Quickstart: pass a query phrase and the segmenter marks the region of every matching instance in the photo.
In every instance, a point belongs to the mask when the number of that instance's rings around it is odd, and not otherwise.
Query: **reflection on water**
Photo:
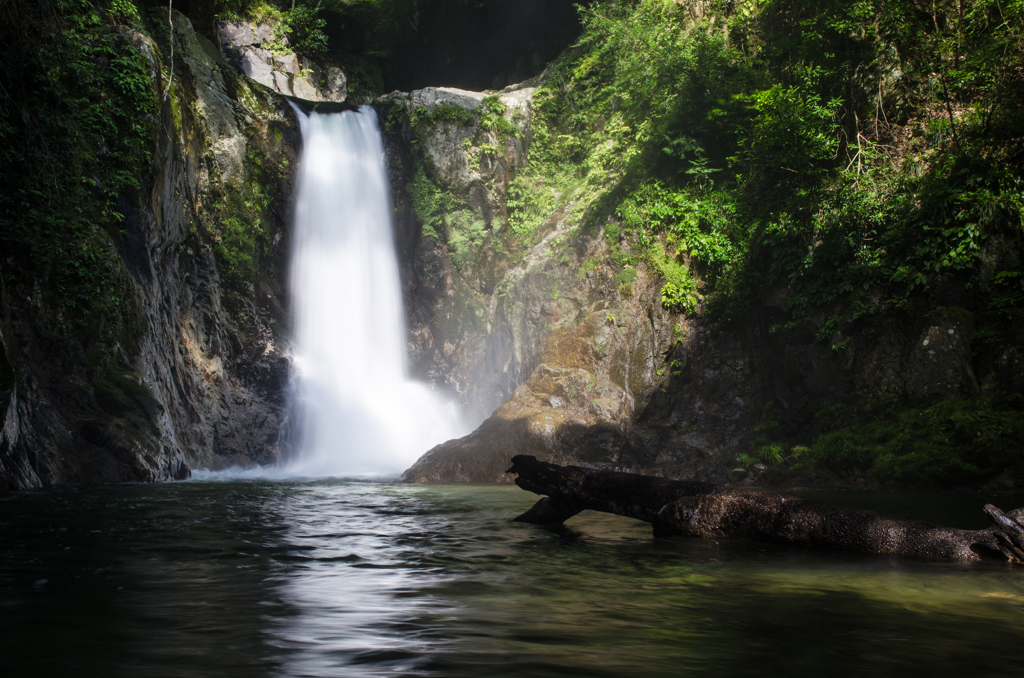
[[[647,524],[589,512],[551,529],[508,522],[535,498],[513,486],[413,486],[335,481],[301,483],[247,480],[38,492],[0,497],[0,638],[5,676],[624,676],[772,676],[902,674],[1020,676],[1024,652],[1024,568],[919,562],[735,542],[652,538]],[[938,509],[961,502],[973,512],[978,498],[935,495]],[[885,502],[885,498],[847,495],[847,501]],[[1024,497],[1002,498],[1008,509]]]

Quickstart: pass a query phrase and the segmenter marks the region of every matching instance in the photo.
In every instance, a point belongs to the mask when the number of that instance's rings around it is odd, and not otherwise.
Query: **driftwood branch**
[[[802,544],[870,553],[968,561],[992,559],[1024,563],[1024,508],[1005,513],[988,504],[984,509],[995,524],[986,530],[961,530],[890,517],[869,511],[845,508],[765,491],[575,467],[550,464],[525,455],[513,456],[510,472],[515,474],[518,487],[544,496],[531,509],[513,520],[541,524],[560,523],[586,509],[606,512],[650,522],[656,535],[677,535],[710,538],[729,538]]]

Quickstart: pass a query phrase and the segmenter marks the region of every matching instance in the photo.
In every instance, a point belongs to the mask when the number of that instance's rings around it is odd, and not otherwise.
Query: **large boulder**
[[[468,436],[439,445],[425,455],[402,476],[405,482],[469,481],[474,482],[511,482],[512,478],[505,473],[514,455],[527,453],[541,459],[563,464],[576,463],[610,466],[629,465],[630,442],[622,427],[623,413],[629,410],[627,396],[618,386],[583,369],[541,364],[524,384],[475,431]]]

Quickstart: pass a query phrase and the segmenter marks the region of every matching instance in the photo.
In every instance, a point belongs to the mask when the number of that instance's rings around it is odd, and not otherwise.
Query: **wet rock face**
[[[530,375],[519,362],[517,331],[507,321],[509,311],[495,293],[511,266],[508,251],[494,246],[503,236],[507,224],[506,193],[515,169],[524,165],[529,142],[531,87],[514,87],[493,96],[487,108],[485,93],[437,88],[385,95],[376,104],[384,130],[409,333],[409,352],[412,372],[459,399],[471,418],[481,422]],[[482,125],[485,115],[495,116],[495,102],[503,108],[502,118],[517,132],[507,136]],[[423,212],[436,202],[451,202],[456,207],[440,216]],[[550,283],[543,290],[543,296],[550,293]]]
[[[516,256],[509,255],[506,241],[513,237],[506,218],[509,182],[524,164],[529,147],[533,87],[515,87],[499,94],[506,119],[517,124],[517,135],[504,139],[482,128],[478,117],[455,115],[423,125],[414,121],[455,105],[480,116],[485,94],[442,88],[388,95],[378,105],[385,126],[410,335],[409,341],[414,373],[452,394],[481,425],[472,435],[434,448],[404,475],[408,481],[511,481],[504,472],[512,455],[526,452],[542,459],[664,474],[716,476],[737,446],[748,439],[770,394],[764,372],[750,346],[737,338],[709,343],[702,321],[686,319],[661,307],[660,281],[638,266],[634,282],[624,285],[610,262],[610,245],[602,230],[581,235],[579,217],[554,213],[530,246]],[[459,240],[459,217],[444,213],[425,227],[410,187],[426,179],[464,205],[488,230],[468,248]],[[499,148],[485,163],[474,157],[480,147]],[[794,357],[794,364],[813,372],[813,362]]]
[[[277,35],[277,26],[267,23],[225,20],[217,22],[217,26],[221,52],[226,60],[241,74],[279,93],[311,101],[344,102],[347,97],[347,78],[342,69],[335,65],[309,59],[289,50],[286,37]]]
[[[709,348],[701,321],[689,321],[661,307],[660,282],[639,266],[635,281],[624,286],[609,262],[610,245],[601,232],[580,235],[578,217],[553,215],[532,246],[516,258],[503,253],[503,240],[512,237],[504,216],[509,182],[525,161],[530,139],[528,125],[533,88],[517,87],[500,94],[507,119],[520,125],[518,136],[501,139],[472,123],[445,120],[419,127],[407,121],[450,105],[479,112],[485,95],[442,88],[385,96],[379,108],[391,127],[387,140],[410,332],[414,372],[451,393],[482,425],[472,435],[434,448],[404,475],[408,481],[510,481],[505,474],[510,457],[525,450],[541,459],[675,475],[683,473],[714,474],[762,415],[766,381],[747,345],[736,339]],[[490,228],[490,233],[466,252],[459,252],[458,224],[436,223],[428,237],[408,189],[419,172],[463,203]],[[484,144],[502,149],[489,163],[474,162],[474,150]],[[395,122],[395,105],[406,122]]]
[[[289,205],[292,184],[291,171],[297,164],[301,139],[294,115],[283,98],[241,78],[224,63],[208,41],[195,33],[184,19],[176,21],[177,47],[187,68],[181,73],[180,92],[186,112],[180,123],[165,119],[166,132],[160,146],[150,202],[142,206],[139,227],[148,243],[140,286],[151,329],[143,336],[139,368],[165,413],[161,423],[161,440],[170,441],[191,467],[217,467],[274,462],[278,455],[277,440],[284,414],[289,364],[283,353],[287,347],[286,279]],[[215,252],[225,222],[236,220],[257,229],[266,224],[256,246],[267,249],[252,277],[227,273],[228,260]],[[269,208],[261,214],[244,211],[231,199],[258,182],[263,185]]]
[[[173,89],[156,122],[152,166],[140,169],[144,186],[139,201],[123,200],[124,246],[118,250],[135,292],[142,325],[136,346],[125,349],[124,362],[114,361],[100,374],[85,365],[96,361],[94,346],[70,344],[57,352],[39,336],[47,320],[11,304],[0,287],[0,488],[20,489],[67,484],[182,479],[194,468],[274,462],[288,381],[286,292],[288,201],[301,138],[285,99],[239,76],[221,59],[215,46],[194,31],[186,18],[174,13],[175,67]],[[229,273],[223,236],[225,221],[260,230],[258,266],[250,276]],[[154,90],[162,92],[167,83],[160,79],[159,50],[147,36],[124,29],[126,37],[149,59]],[[259,213],[246,211],[237,196],[259,183],[267,208]]]

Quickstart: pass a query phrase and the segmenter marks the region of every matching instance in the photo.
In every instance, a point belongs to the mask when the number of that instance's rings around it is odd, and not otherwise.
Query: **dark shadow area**
[[[383,61],[383,82],[385,91],[399,90],[408,91],[429,86],[446,86],[472,90],[498,89],[540,74],[546,65],[579,36],[581,29],[574,2],[570,0],[493,0],[483,3],[452,2],[447,0],[427,0],[420,5],[415,27],[406,41],[396,44]]]

